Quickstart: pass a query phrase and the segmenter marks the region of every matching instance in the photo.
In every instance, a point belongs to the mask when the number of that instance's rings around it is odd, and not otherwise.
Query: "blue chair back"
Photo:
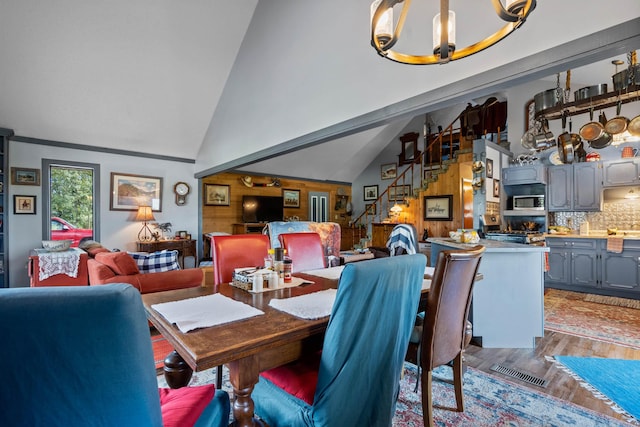
[[[53,287],[0,289],[0,359],[4,367],[0,389],[0,424],[8,426],[62,426],[66,427],[107,426],[162,426],[160,403],[149,330],[139,292],[127,283],[86,287]]]
[[[312,413],[313,425],[320,426],[390,426],[395,412],[395,404],[399,391],[400,377],[419,302],[426,263],[426,257],[422,254],[383,258],[346,264],[340,279],[336,298],[325,337]]]

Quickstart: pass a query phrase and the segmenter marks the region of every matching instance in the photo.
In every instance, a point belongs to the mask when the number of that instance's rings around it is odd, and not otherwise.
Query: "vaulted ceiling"
[[[245,0],[241,1],[199,0],[180,2],[169,0],[112,0],[108,2],[3,0],[0,4],[0,59],[0,127],[11,128],[19,136],[196,160],[194,176],[235,168],[293,176],[351,182],[415,116],[453,105],[529,79],[538,79],[566,68],[603,60],[640,47],[638,32],[640,5],[636,0],[539,2],[527,24],[496,46],[475,56],[443,66],[411,67],[384,60],[375,54],[368,41],[369,0],[348,2],[328,1]],[[458,14],[459,32],[485,29],[484,9],[491,11],[489,1],[464,5],[471,15]],[[589,36],[602,33],[601,41]]]

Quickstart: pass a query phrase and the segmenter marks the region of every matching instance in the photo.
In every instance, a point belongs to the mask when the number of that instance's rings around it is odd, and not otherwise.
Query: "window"
[[[42,170],[45,175],[43,182],[43,240],[72,240],[72,246],[76,248],[83,239],[99,240],[99,165],[95,164],[50,160],[44,158]]]

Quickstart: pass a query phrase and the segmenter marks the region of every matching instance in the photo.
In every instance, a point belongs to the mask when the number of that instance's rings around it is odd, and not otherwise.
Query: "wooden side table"
[[[197,257],[196,246],[196,240],[191,240],[181,239],[179,240],[167,240],[148,242],[137,242],[137,251],[146,252],[154,252],[164,250],[177,250],[179,258],[178,260],[182,269],[184,269],[184,257],[194,257],[194,261]]]

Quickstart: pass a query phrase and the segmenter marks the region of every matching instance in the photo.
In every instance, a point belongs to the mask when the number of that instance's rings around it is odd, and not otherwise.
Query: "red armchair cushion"
[[[131,275],[140,273],[137,264],[131,256],[125,252],[106,252],[102,253],[97,253],[94,258],[101,263],[106,265],[117,275]]]
[[[292,395],[304,401],[310,405],[313,405],[314,396],[317,384],[321,352],[318,352],[300,360],[262,372],[261,376],[267,379],[280,388]]]
[[[177,389],[159,388],[161,410],[164,427],[180,427],[193,426],[196,422],[206,407],[214,397],[215,389],[215,385],[211,384],[209,385],[184,387]]]

